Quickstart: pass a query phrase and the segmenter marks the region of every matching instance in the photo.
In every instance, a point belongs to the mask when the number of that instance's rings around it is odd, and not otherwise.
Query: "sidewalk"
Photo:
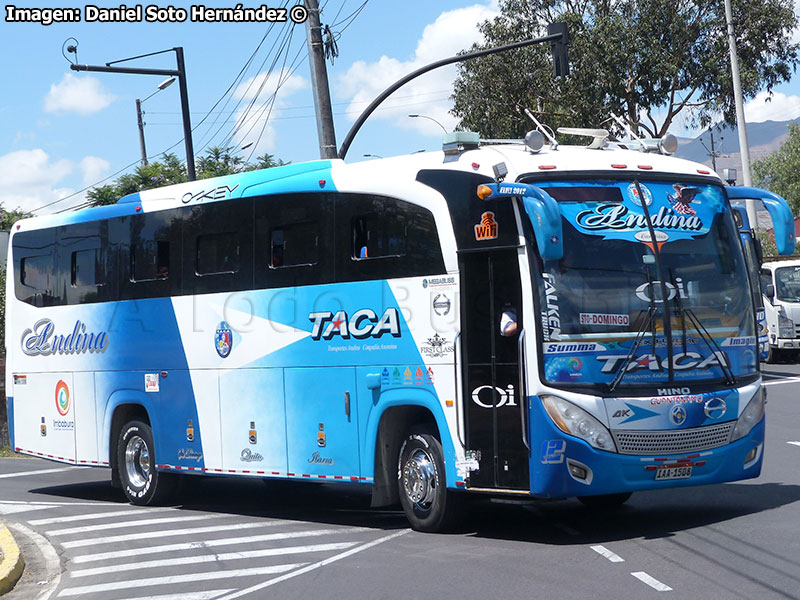
[[[15,541],[7,527],[0,521],[0,596],[11,590],[19,579],[22,574],[24,567],[24,560]]]

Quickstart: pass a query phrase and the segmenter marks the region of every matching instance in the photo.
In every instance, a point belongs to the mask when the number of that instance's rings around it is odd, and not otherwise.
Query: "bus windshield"
[[[736,378],[757,373],[757,359],[753,304],[739,237],[722,189],[715,185],[680,182],[577,181],[536,183],[558,201],[562,216],[564,258],[543,262],[538,284],[544,334],[543,371],[545,380],[553,384],[599,385],[606,391],[624,387],[725,380],[731,384]],[[640,197],[645,199],[653,229],[651,235]]]
[[[800,302],[800,266],[778,267],[775,272],[776,290],[776,295],[778,299],[786,302]]]

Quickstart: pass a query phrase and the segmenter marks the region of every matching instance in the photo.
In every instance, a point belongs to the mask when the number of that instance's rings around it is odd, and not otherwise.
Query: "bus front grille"
[[[735,425],[735,420],[717,425],[681,430],[653,431],[631,431],[617,430],[612,432],[619,453],[624,454],[644,455],[681,453],[711,449],[727,444],[732,430]]]

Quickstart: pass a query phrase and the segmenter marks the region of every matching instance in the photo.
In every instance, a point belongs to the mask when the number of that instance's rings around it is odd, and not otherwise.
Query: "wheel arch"
[[[455,450],[444,413],[435,395],[422,390],[390,390],[380,394],[377,410],[371,412],[367,428],[363,470],[373,469],[372,507],[392,505],[399,501],[397,476],[397,462],[401,445],[411,427],[429,427],[441,442],[445,460],[445,473],[449,488],[455,488],[456,475],[455,468]]]
[[[116,441],[124,424],[134,419],[140,419],[153,429],[155,438],[155,431],[150,415],[149,403],[142,393],[128,390],[123,390],[114,393],[110,396],[104,420],[104,432],[103,441],[105,445],[104,452],[109,457],[109,461],[112,471],[112,481],[118,482],[118,470],[116,446]]]

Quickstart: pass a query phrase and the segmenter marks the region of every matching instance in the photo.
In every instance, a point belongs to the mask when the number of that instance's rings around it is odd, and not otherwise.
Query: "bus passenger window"
[[[317,224],[308,222],[286,225],[272,230],[270,238],[270,255],[269,268],[274,269],[296,266],[311,266],[317,264],[319,260],[319,237]]]
[[[196,275],[204,275],[234,273],[238,271],[240,262],[239,258],[240,250],[235,233],[221,233],[217,234],[203,235],[197,237],[196,248]]]
[[[71,258],[71,286],[76,287],[100,286],[106,283],[103,271],[103,263],[100,249],[87,249],[73,252]]]
[[[20,265],[20,283],[27,287],[34,288],[40,293],[49,295],[52,291],[53,259],[51,255],[42,255],[23,258]]]
[[[352,237],[353,241],[351,258],[355,260],[389,257],[398,257],[406,255],[407,237],[407,218],[401,214],[394,215],[371,215],[355,217],[352,222]]]
[[[169,276],[169,241],[148,241],[133,245],[131,253],[131,281],[138,282],[167,279]]]

